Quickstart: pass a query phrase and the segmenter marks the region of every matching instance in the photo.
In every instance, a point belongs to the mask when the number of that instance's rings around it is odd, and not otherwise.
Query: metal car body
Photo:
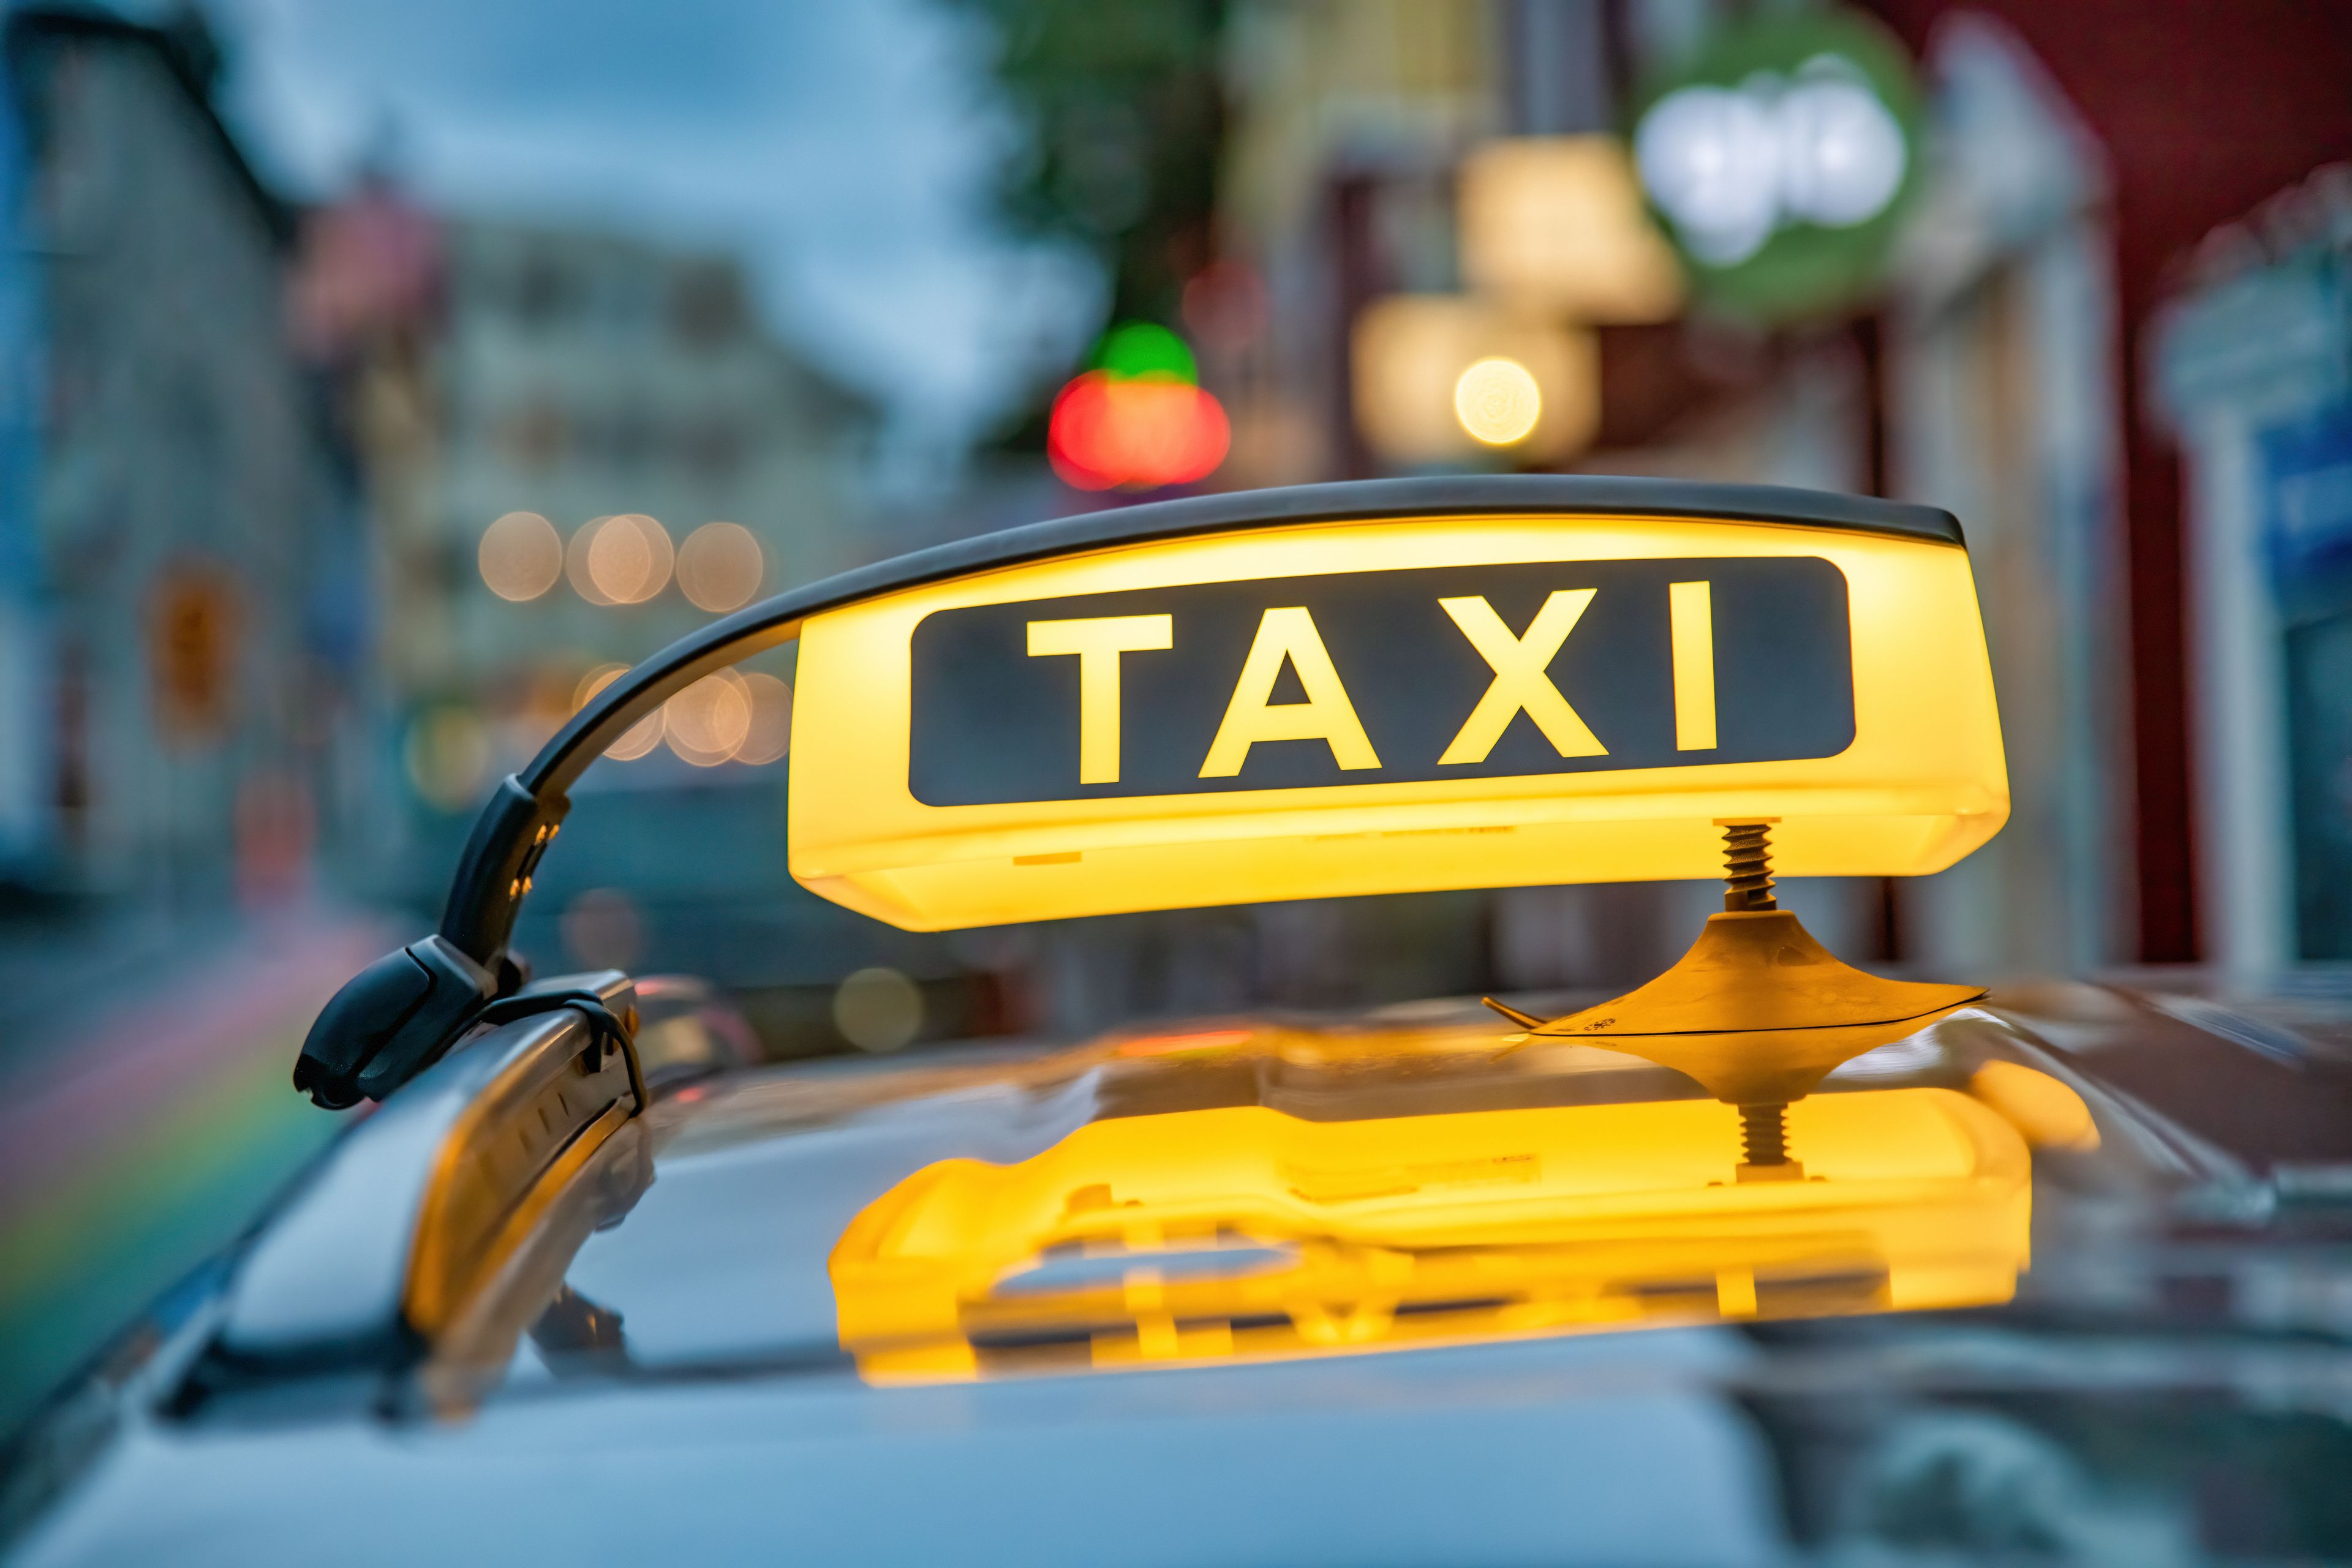
[[[2352,1007],[2324,991],[2229,988],[2207,976],[1939,988],[1877,981],[1801,942],[1749,853],[1773,818],[1800,869],[1927,869],[1999,827],[1998,737],[1879,729],[1905,694],[1854,660],[1852,734],[1668,777],[1698,731],[1662,617],[1654,638],[1670,712],[1648,767],[1353,783],[1298,775],[1263,789],[1118,793],[1076,745],[1081,784],[1050,812],[1015,775],[887,755],[889,800],[795,780],[796,875],[905,923],[1055,914],[1164,896],[1087,865],[1166,866],[1223,832],[1258,835],[1252,855],[1192,851],[1288,897],[1319,878],[1466,886],[1496,878],[1484,836],[1519,832],[1533,881],[1598,856],[1617,874],[1696,875],[1731,818],[1727,910],[1658,983],[1545,1022],[1534,999],[1141,1024],[1077,1045],[968,1045],[877,1059],[761,1066],[737,1059],[676,984],[611,973],[527,984],[503,950],[562,793],[589,754],[725,646],[846,611],[835,646],[871,651],[877,626],[913,661],[923,619],[1022,599],[1026,585],[960,602],[976,576],[1025,560],[1058,573],[1135,544],[1204,536],[1194,511],[998,545],[715,627],[705,644],[624,679],[494,804],[428,944],[377,965],[314,1029],[299,1078],[323,1099],[381,1093],[233,1251],[158,1304],[11,1451],[4,1510],[15,1561],[40,1563],[668,1560],[1417,1564],[2307,1560],[2352,1554]],[[1585,481],[1429,493],[1375,487],[1402,519],[1670,514],[1695,539],[1643,593],[1690,581],[1732,536],[1697,525],[1856,528],[1906,550],[1959,552],[1902,510],[1822,521],[1846,502]],[[797,766],[846,767],[868,657],[804,668]],[[1317,526],[1338,519],[1361,564],[1368,494],[1257,498],[1234,527]],[[1395,755],[1412,705],[1362,715],[1369,747]],[[1126,603],[1065,618],[1122,623],[1111,635],[1159,647]],[[922,678],[895,676],[899,725],[922,710]]]
[[[1688,1220],[1737,1156],[1731,1113],[1663,1069],[1583,1045],[1510,1051],[1467,1009],[1407,1019],[1212,1020],[1059,1050],[973,1048],[689,1077],[600,1145],[451,1331],[428,1347],[364,1339],[271,1369],[263,1335],[317,1329],[324,1295],[372,1278],[352,1243],[407,1232],[376,1175],[416,1169],[415,1123],[548,1025],[514,1023],[448,1057],[346,1136],[248,1244],[162,1304],[24,1441],[14,1466],[15,1560],[29,1563],[564,1560],[1183,1563],[1765,1563],[1849,1552],[2146,1563],[2336,1556],[2347,1550],[2352,1363],[2343,1341],[2352,1213],[2352,1019],[2338,1002],[2246,1002],[2073,984],[2019,992],[1849,1063],[1792,1116],[1791,1143],[1832,1189],[1870,1155],[1813,1138],[1910,1099],[1909,1133],[1962,1125],[2004,1161],[1966,1175],[1948,1134],[1939,1173],[1904,1177],[1794,1233],[1770,1213]],[[1649,1193],[1680,1233],[1596,1236],[1477,1222],[1478,1200],[1527,1193],[1529,1122],[1624,1112],[1688,1118],[1696,1184],[1668,1172]],[[1319,1177],[1277,1234],[1267,1211],[1214,1214],[1214,1200],[1265,1194],[1229,1171],[1182,1227],[1068,1242],[1051,1223],[1119,1215],[1121,1150],[1090,1161],[1079,1140],[1241,1117],[1304,1134],[1283,1191]],[[1058,1161],[1045,1231],[996,1210],[887,1280],[857,1244],[926,1172],[1020,1179]],[[1364,1237],[1365,1211],[1434,1194],[1454,1207],[1419,1237]],[[1357,1160],[1312,1138],[1370,1127],[1393,1145]],[[940,1288],[972,1241],[992,1276],[976,1291]],[[1460,1130],[1484,1120],[1515,1131],[1465,1165]],[[1412,1159],[1415,1119],[1444,1125],[1426,1159]],[[385,1296],[343,1305],[390,1321]]]

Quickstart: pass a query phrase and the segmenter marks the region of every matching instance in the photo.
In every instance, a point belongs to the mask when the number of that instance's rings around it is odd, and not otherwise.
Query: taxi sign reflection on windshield
[[[1098,1120],[1016,1166],[952,1159],[911,1174],[853,1220],[830,1258],[841,1341],[870,1380],[928,1380],[1017,1372],[1337,1353],[1608,1328],[1998,1304],[2011,1299],[2029,1252],[2031,1157],[2016,1126],[1971,1097],[1936,1088],[1816,1096],[1794,1112],[1815,1179],[1759,1185],[1723,1181],[1737,1127],[1729,1108],[1700,1100],[1621,1103],[1316,1122],[1251,1106]]]
[[[1988,664],[1965,550],[1951,542],[1795,523],[1560,516],[1315,523],[1111,548],[908,589],[813,616],[802,631],[791,836],[794,876],[829,898],[914,929],[1209,903],[1441,888],[1712,875],[1719,820],[1777,817],[1775,853],[1783,874],[1917,874],[1950,864],[1999,829],[2008,795]]]

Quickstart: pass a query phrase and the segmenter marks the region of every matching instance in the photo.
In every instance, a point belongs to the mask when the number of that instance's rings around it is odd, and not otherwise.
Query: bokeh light
[[[1197,386],[1196,366],[1191,349],[1178,334],[1154,322],[1120,323],[1105,334],[1089,358],[1090,368],[1068,383],[1055,399],[1048,426],[1048,457],[1058,476],[1072,486],[1085,489],[1153,489],[1202,479],[1223,461],[1232,440],[1229,421],[1217,398]]]
[[[591,578],[606,595],[620,604],[643,603],[656,595],[669,581],[675,556],[669,537],[656,520],[642,514],[624,513],[607,519],[590,543],[588,566]]]
[[[1507,384],[1486,386],[1486,372],[1464,382],[1471,366],[1499,360],[1525,372],[1535,386],[1534,424],[1509,450],[1540,461],[1557,461],[1582,448],[1597,433],[1601,403],[1599,344],[1592,330],[1526,317],[1469,295],[1400,294],[1368,303],[1351,330],[1351,395],[1358,426],[1375,452],[1397,466],[1458,462],[1496,448],[1472,434],[1467,421],[1475,417],[1493,435],[1506,435],[1517,419],[1491,420],[1484,398],[1513,390]]]
[[[1647,110],[1635,132],[1635,151],[1643,184],[1695,256],[1711,266],[1731,267],[1751,258],[1785,224],[1810,223],[1831,228],[1858,226],[1888,209],[1900,191],[1910,162],[1902,127],[1858,68],[1834,55],[1822,55],[1790,79],[1759,71],[1738,88],[1694,84],[1668,94]]]
[[[604,753],[618,761],[633,761],[649,754],[662,741],[665,728],[664,709],[658,709],[630,729]],[[575,692],[573,709],[575,713],[628,669],[627,665],[609,664],[593,668],[583,676]]]
[[[1901,125],[1856,70],[1850,79],[1817,71],[1781,99],[1782,200],[1790,211],[1803,219],[1835,228],[1868,222],[1890,205],[1901,188],[1909,158]]]
[[[761,585],[764,566],[762,552],[757,540],[748,529],[730,521],[711,521],[693,530],[677,551],[676,573],[681,594],[698,608],[715,613],[732,611],[750,602]]]
[[[484,531],[477,553],[483,582],[499,597],[515,603],[542,596],[562,574],[565,562],[563,541],[554,527],[544,516],[530,511],[510,511],[498,518]]]
[[[627,666],[616,663],[605,663],[592,668],[582,676],[573,691],[571,711],[575,714],[614,679],[626,671]]]
[[[1139,321],[1118,324],[1104,335],[1093,355],[1091,366],[1118,379],[1162,377],[1191,384],[1198,381],[1194,355],[1181,338],[1168,329],[1154,323]]]
[[[793,695],[788,682],[772,675],[755,672],[742,676],[745,690],[751,703],[751,720],[744,738],[735,751],[735,761],[752,765],[762,765],[781,760],[789,751]]]
[[[597,531],[610,518],[599,516],[590,520],[574,531],[568,545],[566,559],[566,574],[575,593],[591,604],[608,605],[615,602],[598,589],[589,573],[589,550]]]
[[[1055,399],[1049,426],[1047,453],[1057,474],[1067,483],[1085,489],[1150,489],[1196,481],[1208,476],[1223,462],[1230,444],[1230,427],[1223,407],[1212,395],[1186,382],[1160,375],[1124,381],[1107,371],[1092,371],[1071,381]]]
[[[832,1012],[836,1027],[849,1043],[867,1051],[888,1052],[909,1043],[920,1030],[924,1011],[921,990],[905,974],[885,966],[858,970],[842,980],[833,1000]]]
[[[459,811],[473,805],[487,779],[493,748],[488,725],[477,710],[461,705],[442,705],[424,710],[410,724],[404,749],[404,761],[411,782],[424,799],[445,811]]]
[[[743,677],[731,669],[720,669],[698,680],[669,698],[663,710],[665,736],[671,750],[684,761],[699,767],[715,766],[732,759],[749,736],[754,708]]]
[[[655,519],[642,514],[625,513],[593,519],[572,535],[565,568],[576,591],[590,603],[610,605],[643,603],[657,595],[669,580],[675,553],[667,533]]]
[[[1771,100],[1733,89],[1701,86],[1676,90],[1654,106],[1636,131],[1636,153],[1644,184],[1699,258],[1718,265],[1736,264],[1759,250],[1773,230],[1778,210],[1779,151]]]
[[[1542,412],[1542,396],[1532,373],[1516,360],[1498,356],[1477,360],[1464,371],[1454,385],[1454,409],[1461,426],[1474,438],[1489,446],[1507,446],[1523,440],[1534,430]]]

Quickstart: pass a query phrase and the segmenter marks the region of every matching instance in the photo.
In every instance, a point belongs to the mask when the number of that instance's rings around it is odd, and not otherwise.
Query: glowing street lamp
[[[1357,320],[1352,338],[1354,409],[1359,426],[1374,449],[1390,461],[1406,466],[1463,460],[1500,449],[1531,460],[1551,460],[1573,454],[1591,442],[1600,419],[1599,354],[1594,337],[1583,329],[1522,318],[1473,297],[1448,295],[1394,295],[1372,301]]]
[[[1456,416],[1465,432],[1484,445],[1506,447],[1524,440],[1538,424],[1543,407],[1540,390],[1531,373],[1517,360],[1497,356],[1478,360],[1462,373],[1454,388]]]

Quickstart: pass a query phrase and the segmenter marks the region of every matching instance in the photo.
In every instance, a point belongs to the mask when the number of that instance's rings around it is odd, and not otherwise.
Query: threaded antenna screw
[[[1765,1104],[1743,1104],[1739,1108],[1744,1163],[1752,1166],[1775,1166],[1788,1163],[1787,1144],[1786,1104],[1780,1103]]]
[[[1770,911],[1779,908],[1773,891],[1768,824],[1761,822],[1725,824],[1726,910],[1730,912]]]

